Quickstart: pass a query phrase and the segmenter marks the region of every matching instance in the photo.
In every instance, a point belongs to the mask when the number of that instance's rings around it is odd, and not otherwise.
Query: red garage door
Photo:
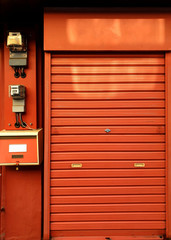
[[[107,237],[119,235],[154,235],[159,236],[165,234],[165,109],[164,54],[112,54],[104,55],[100,54],[64,55],[52,54],[51,79],[51,186],[51,236],[102,236]]]

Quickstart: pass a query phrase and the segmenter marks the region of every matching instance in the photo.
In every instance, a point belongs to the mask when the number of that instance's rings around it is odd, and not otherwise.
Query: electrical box
[[[25,97],[25,87],[21,85],[11,85],[10,88],[10,94],[12,98],[13,96],[13,99],[24,99]]]
[[[17,166],[22,165],[38,165],[42,162],[43,154],[43,133],[42,129],[37,129],[39,130],[19,130],[21,131],[13,130],[4,130],[0,131],[0,165],[8,166],[9,165],[13,165]]]
[[[21,42],[23,42],[21,33],[19,32],[9,32],[9,34],[7,38],[7,46],[10,47],[15,47],[13,46],[18,47],[22,47],[23,43]]]
[[[30,128],[37,129],[38,125],[37,124],[39,116],[41,122],[42,110],[41,106],[39,109],[39,115],[37,115],[38,109],[39,96],[41,91],[41,73],[37,72],[37,65],[36,36],[35,31],[31,29],[27,29],[23,27],[17,31],[12,31],[12,29],[6,32],[7,42],[7,47],[4,48],[4,67],[5,71],[4,80],[4,90],[2,98],[4,103],[3,126],[0,130],[4,129],[9,130],[26,130]],[[37,86],[39,86],[39,91],[37,91]]]
[[[10,85],[9,88],[9,94],[13,99],[12,112],[17,113],[21,113],[25,112],[25,86],[21,85]]]
[[[10,50],[10,54],[9,63],[10,66],[15,68],[26,67],[27,65],[27,44],[26,37],[19,32],[9,32],[9,34],[7,38],[7,46]],[[14,75],[16,76],[14,77],[19,77],[19,74],[18,76]]]

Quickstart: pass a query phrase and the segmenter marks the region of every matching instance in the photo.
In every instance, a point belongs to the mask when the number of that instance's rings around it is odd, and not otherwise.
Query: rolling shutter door
[[[51,95],[51,214],[51,236],[101,236],[130,235],[163,235],[165,231],[165,107],[164,54],[133,54],[93,55],[89,54],[79,55],[62,55],[52,54]]]

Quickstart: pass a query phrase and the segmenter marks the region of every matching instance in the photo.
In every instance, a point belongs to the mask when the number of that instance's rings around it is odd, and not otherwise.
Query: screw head
[[[30,123],[31,127],[33,124],[34,123]]]
[[[11,123],[8,123],[8,126],[11,126]]]

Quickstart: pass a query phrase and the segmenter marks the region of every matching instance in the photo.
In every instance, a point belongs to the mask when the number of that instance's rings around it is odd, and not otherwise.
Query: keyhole
[[[111,132],[111,130],[109,129],[105,129],[106,134],[107,133]]]

